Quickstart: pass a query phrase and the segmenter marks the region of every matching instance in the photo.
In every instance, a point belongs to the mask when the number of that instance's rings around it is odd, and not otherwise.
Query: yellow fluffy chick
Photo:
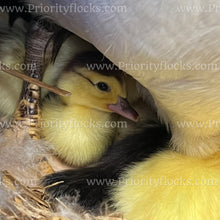
[[[170,151],[166,151],[157,154],[151,158],[149,158],[143,162],[138,163],[129,168],[125,173],[121,179],[113,194],[114,199],[117,205],[118,210],[125,214],[125,219],[130,220],[195,220],[220,220],[220,171],[220,152],[206,159],[191,157],[183,155]]]
[[[60,158],[61,158],[71,165],[80,166],[86,165],[99,159],[106,149],[111,144],[118,121],[113,121],[112,112],[115,112],[132,120],[137,120],[137,113],[130,106],[126,99],[126,89],[124,81],[124,76],[123,72],[119,70],[106,58],[100,52],[87,52],[77,56],[68,64],[58,82],[58,87],[69,91],[73,94],[69,97],[51,98],[45,101],[42,111],[42,134],[46,140],[50,142],[55,146],[55,150]],[[113,67],[113,70],[109,69],[107,65]]]

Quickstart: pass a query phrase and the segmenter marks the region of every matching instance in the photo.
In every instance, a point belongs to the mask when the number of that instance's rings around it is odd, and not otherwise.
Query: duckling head
[[[125,117],[134,121],[137,121],[138,116],[137,112],[132,108],[126,98],[127,95],[125,81],[125,74],[116,66],[99,52],[95,51],[91,51],[77,55],[66,67],[63,73],[58,82],[59,87],[69,91],[73,94],[68,97],[61,97],[61,99],[67,106],[71,106],[78,105],[83,106],[101,111],[108,112],[114,112]]]

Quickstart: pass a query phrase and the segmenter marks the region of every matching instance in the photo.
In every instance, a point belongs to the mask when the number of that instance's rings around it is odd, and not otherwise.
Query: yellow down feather
[[[157,154],[151,158],[143,162],[138,163],[127,169],[125,176],[120,181],[113,194],[118,210],[122,212],[126,220],[219,220],[220,218],[220,164],[220,152],[206,159],[191,157],[183,155],[170,151],[166,151]]]

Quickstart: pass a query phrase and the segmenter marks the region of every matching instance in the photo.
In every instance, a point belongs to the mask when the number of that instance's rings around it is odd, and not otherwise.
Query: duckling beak
[[[116,104],[110,104],[107,106],[110,111],[111,109],[111,111],[116,113],[124,117],[136,122],[138,119],[138,113],[132,108],[127,100],[128,99],[125,99],[119,96],[118,100]]]

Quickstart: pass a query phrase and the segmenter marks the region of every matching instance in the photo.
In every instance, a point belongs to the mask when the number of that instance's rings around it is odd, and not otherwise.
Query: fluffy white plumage
[[[218,140],[220,133],[220,129],[218,125],[220,120],[220,99],[218,95],[220,91],[219,85],[220,81],[219,69],[220,65],[220,44],[218,38],[220,31],[219,25],[220,15],[218,12],[219,0],[208,1],[204,0],[195,1],[189,0],[177,0],[165,1],[157,0],[153,1],[149,0],[141,0],[135,3],[131,0],[125,1],[103,1],[91,0],[87,2],[80,2],[73,0],[60,1],[42,0],[39,4],[31,0],[27,0],[27,2],[43,7],[57,4],[67,7],[67,12],[61,11],[58,13],[48,13],[57,23],[87,40],[92,43],[111,60],[121,68],[130,74],[148,88],[152,95],[158,108],[158,115],[170,126],[173,133],[173,138],[172,138],[174,149],[185,154],[205,157],[219,150],[219,145]],[[104,10],[96,13],[91,11],[87,12],[81,12],[75,9],[80,7],[85,9],[88,5],[88,7],[94,6]],[[179,127],[179,122],[194,124],[187,127]],[[124,11],[117,10],[116,6],[125,6]],[[114,10],[107,10],[106,6],[114,7]],[[70,11],[70,4],[74,9],[74,13]],[[168,69],[168,64],[175,66]],[[140,68],[142,64],[147,64],[142,68]],[[147,65],[154,66],[150,69]],[[200,121],[203,125],[197,125]],[[209,122],[213,122],[210,126]]]

